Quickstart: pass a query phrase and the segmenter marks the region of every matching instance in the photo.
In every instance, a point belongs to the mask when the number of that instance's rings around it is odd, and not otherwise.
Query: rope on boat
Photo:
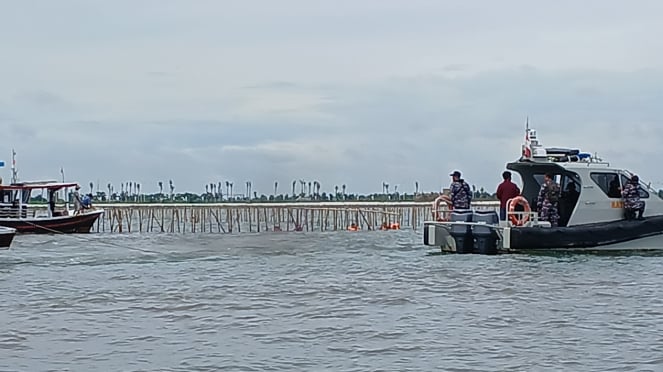
[[[37,228],[57,234],[66,235],[70,235],[82,241],[89,242],[93,242],[92,239],[87,239],[82,236],[64,233],[63,232],[46,227],[29,221],[21,221],[31,225]],[[126,249],[145,253],[154,254],[159,254],[159,252],[138,248],[134,248],[106,241],[101,241],[101,243],[107,244],[107,245]]]

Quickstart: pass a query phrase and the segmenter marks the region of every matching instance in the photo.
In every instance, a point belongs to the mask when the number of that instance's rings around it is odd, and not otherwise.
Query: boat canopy
[[[55,190],[59,190],[63,188],[75,187],[79,184],[75,183],[49,182],[27,182],[23,183],[18,183],[7,185],[0,185],[0,190],[29,190],[40,189]]]

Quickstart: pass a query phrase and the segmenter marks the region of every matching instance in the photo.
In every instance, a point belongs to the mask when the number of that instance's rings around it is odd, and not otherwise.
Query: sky
[[[450,184],[449,172],[459,169],[467,182],[494,192],[506,163],[518,159],[527,117],[545,146],[576,147],[640,174],[642,180],[663,188],[660,162],[663,157],[663,76],[663,2],[601,0],[541,2],[524,1],[362,0],[345,1],[291,0],[273,1],[143,0],[4,1],[0,15],[0,129],[3,139],[0,157],[8,165],[0,171],[3,180],[10,180],[11,149],[16,149],[20,180],[54,179],[72,181],[104,190],[110,182],[117,191],[122,183],[138,182],[145,193],[159,192],[158,182],[174,181],[175,192],[205,192],[205,184],[231,181],[236,193],[242,193],[248,180],[259,195],[273,193],[276,181],[279,193],[291,192],[292,180],[319,181],[323,192],[345,184],[349,193],[380,193],[384,182],[400,192],[413,193],[417,181],[420,191],[438,191]]]

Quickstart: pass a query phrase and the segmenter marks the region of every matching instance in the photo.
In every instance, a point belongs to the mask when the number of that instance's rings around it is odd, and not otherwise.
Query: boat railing
[[[640,180],[640,186],[645,188],[649,193],[652,193],[658,195],[658,190],[654,189],[652,186],[652,182],[644,183],[644,181]],[[630,170],[624,170],[624,171],[628,176],[630,178],[634,176],[635,175],[634,173],[629,171]]]
[[[17,206],[2,206],[0,209],[0,218],[27,218],[28,210],[26,206],[19,207]]]
[[[539,221],[539,213],[535,211],[507,211],[506,222],[507,226],[512,227],[519,227],[542,226],[549,226],[547,221]]]
[[[434,205],[431,211],[433,220],[440,222],[446,221],[450,221],[451,215],[454,210],[446,204],[442,203],[438,205]],[[472,211],[493,211],[498,212],[499,210],[498,208],[492,205],[473,205],[470,209]]]

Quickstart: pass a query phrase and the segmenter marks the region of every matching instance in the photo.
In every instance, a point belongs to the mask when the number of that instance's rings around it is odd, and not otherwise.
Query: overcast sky
[[[663,188],[660,162],[663,158],[663,30],[661,1],[508,1],[376,0],[328,1],[306,0],[257,1],[167,0],[141,1],[3,1],[0,19],[0,128],[3,140],[0,158],[9,164],[12,146],[16,149],[21,180],[59,179],[62,166],[67,180],[120,187],[120,182],[138,181],[145,192],[158,192],[157,182],[172,179],[177,191],[203,192],[205,184],[229,181],[242,193],[245,181],[252,181],[254,192],[270,194],[278,180],[280,192],[289,192],[293,179],[318,180],[324,192],[346,183],[349,193],[381,192],[382,181],[411,194],[416,180],[424,191],[437,191],[449,185],[449,172],[459,168],[468,182],[494,191],[506,162],[518,158],[527,115],[546,146],[575,146],[639,173],[643,179]],[[4,180],[11,178],[8,165],[0,171]]]

